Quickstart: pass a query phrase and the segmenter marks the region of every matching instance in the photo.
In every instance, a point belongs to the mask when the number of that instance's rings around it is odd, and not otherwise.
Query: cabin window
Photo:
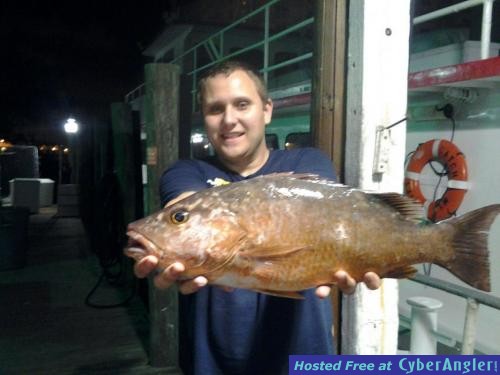
[[[209,141],[207,135],[200,133],[194,133],[191,137],[191,153],[193,158],[198,159],[203,159],[213,154],[213,148]]]
[[[275,134],[266,134],[266,144],[268,149],[271,150],[279,149],[278,136]]]
[[[305,147],[311,147],[312,145],[312,140],[311,133],[307,132],[299,132],[295,133],[292,133],[288,134],[285,140],[285,149],[289,149]]]

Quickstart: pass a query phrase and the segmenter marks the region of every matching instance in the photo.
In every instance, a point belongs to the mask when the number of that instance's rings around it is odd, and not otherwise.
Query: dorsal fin
[[[425,218],[424,209],[421,203],[407,196],[396,193],[386,193],[370,192],[368,194],[382,201],[397,211],[406,219],[417,223],[421,223]]]

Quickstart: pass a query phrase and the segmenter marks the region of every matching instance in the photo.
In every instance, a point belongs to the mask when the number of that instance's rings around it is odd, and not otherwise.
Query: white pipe
[[[435,333],[437,330],[437,310],[442,307],[443,303],[438,300],[426,297],[415,297],[407,299],[407,303],[411,306],[411,329],[410,352],[412,354],[425,355],[432,355],[436,354],[437,348],[437,337]]]
[[[488,0],[468,0],[461,3],[455,4],[426,14],[413,18],[413,24],[418,24],[441,17],[447,15],[455,13],[465,9],[479,5]]]
[[[490,44],[491,36],[492,18],[492,14],[493,4],[494,0],[484,0],[482,17],[481,40],[481,59],[485,59],[489,57]]]
[[[476,331],[476,327],[479,304],[474,299],[468,298],[467,303],[466,314],[465,319],[461,354],[465,355],[468,354],[474,354],[475,339]]]

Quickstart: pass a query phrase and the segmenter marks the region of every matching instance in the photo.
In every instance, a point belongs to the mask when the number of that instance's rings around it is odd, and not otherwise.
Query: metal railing
[[[413,24],[419,24],[442,17],[459,12],[466,9],[483,4],[483,9],[481,26],[481,59],[485,59],[489,57],[489,49],[491,37],[493,2],[496,0],[467,0],[417,17],[413,18]]]
[[[305,28],[314,22],[313,17],[309,17],[278,32],[271,34],[270,27],[270,18],[271,8],[282,0],[272,0],[234,22],[230,25],[211,35],[172,60],[168,62],[179,65],[184,73],[191,77],[192,110],[196,111],[196,100],[197,82],[200,72],[222,61],[238,57],[250,51],[263,49],[262,65],[257,67],[263,75],[266,82],[268,82],[269,74],[271,72],[312,58],[312,51],[308,51],[292,58],[273,64],[270,54],[270,43],[277,41],[292,33]],[[237,27],[245,23],[250,19],[264,14],[263,29],[263,38],[235,51],[226,51],[225,45],[227,36],[230,31],[234,31]],[[125,102],[129,102],[144,94],[144,85],[143,83],[129,93],[125,95]],[[211,61],[207,63],[201,63],[199,57],[202,53],[206,53]],[[193,67],[187,71],[184,69],[185,61],[190,61]]]
[[[465,321],[462,339],[462,345],[461,354],[473,354],[476,331],[476,325],[479,305],[485,305],[500,311],[500,298],[481,291],[460,286],[456,284],[422,274],[418,274],[410,279],[418,283],[458,296],[464,298],[466,301]],[[443,335],[437,333],[438,340],[446,344],[450,345],[450,339]]]

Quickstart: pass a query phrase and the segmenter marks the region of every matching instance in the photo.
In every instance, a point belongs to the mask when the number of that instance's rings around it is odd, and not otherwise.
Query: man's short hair
[[[213,78],[218,75],[221,74],[226,77],[236,71],[240,70],[245,72],[255,84],[258,94],[264,104],[268,102],[269,99],[267,89],[263,77],[258,70],[249,64],[241,61],[233,60],[228,60],[217,64],[205,71],[198,83],[197,99],[201,106],[203,105],[204,93],[208,79]]]

